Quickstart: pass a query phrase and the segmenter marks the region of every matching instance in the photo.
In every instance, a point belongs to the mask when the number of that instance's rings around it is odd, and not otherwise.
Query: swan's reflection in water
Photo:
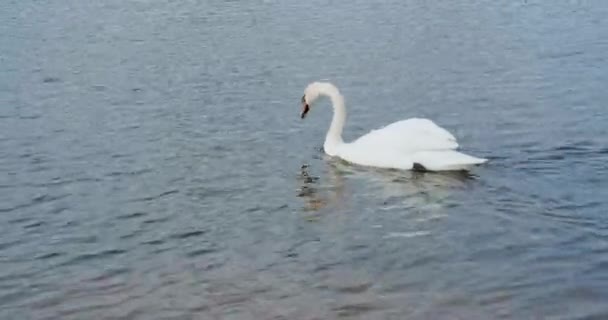
[[[299,184],[298,197],[303,198],[305,202],[304,209],[308,211],[318,211],[329,205],[339,206],[356,194],[353,190],[357,190],[356,196],[371,198],[381,202],[382,209],[389,209],[395,207],[409,208],[426,211],[430,211],[443,208],[451,193],[456,190],[466,188],[467,183],[475,179],[474,175],[463,171],[438,173],[391,170],[361,167],[349,164],[339,159],[326,157],[324,163],[324,173],[319,176],[312,175],[312,168],[308,164],[302,165],[298,180]],[[346,190],[352,191],[352,195]]]
[[[302,197],[305,201],[305,210],[310,211],[317,211],[325,207],[329,204],[340,204],[344,194],[344,174],[330,166],[327,168],[331,168],[322,183],[321,178],[310,174],[310,167],[306,164],[301,166],[301,171],[299,177],[298,175],[300,185],[298,192],[298,197]]]

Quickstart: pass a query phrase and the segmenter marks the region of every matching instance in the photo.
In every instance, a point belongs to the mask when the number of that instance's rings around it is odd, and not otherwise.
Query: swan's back
[[[404,152],[412,152],[422,150],[452,150],[457,148],[458,144],[455,137],[451,133],[435,124],[433,121],[427,119],[414,118],[396,122],[379,129],[371,131],[352,143],[366,148],[375,149],[379,148],[399,151]]]
[[[470,156],[455,150],[459,146],[454,136],[428,119],[413,118],[396,122],[380,129],[374,130],[351,143],[343,144],[339,155],[345,160],[368,166],[401,169],[412,169],[417,168],[434,171],[457,170],[469,170],[472,166],[482,163],[487,160]]]

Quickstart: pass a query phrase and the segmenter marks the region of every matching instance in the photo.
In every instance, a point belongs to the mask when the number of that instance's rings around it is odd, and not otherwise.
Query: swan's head
[[[310,106],[318,99],[321,93],[328,84],[320,82],[313,82],[307,86],[301,99],[302,107],[301,114],[301,118],[304,119],[310,110]]]

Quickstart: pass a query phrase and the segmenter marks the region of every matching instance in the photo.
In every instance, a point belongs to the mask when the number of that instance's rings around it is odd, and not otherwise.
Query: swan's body
[[[486,162],[488,160],[475,157],[456,151],[458,144],[454,136],[428,119],[414,118],[395,122],[377,130],[373,130],[367,134],[350,143],[343,142],[342,132],[346,117],[346,111],[343,97],[335,86],[330,83],[322,82],[313,82],[306,89],[302,100],[303,106],[302,119],[309,110],[309,105],[322,95],[330,98],[334,109],[333,118],[324,143],[324,150],[328,155],[338,157],[348,162],[366,166],[407,170],[416,169],[423,169],[433,171],[469,170],[473,166]]]

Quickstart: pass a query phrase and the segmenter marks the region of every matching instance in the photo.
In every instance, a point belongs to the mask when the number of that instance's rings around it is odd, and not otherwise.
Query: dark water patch
[[[285,252],[283,255],[283,257],[288,258],[296,258],[298,257],[298,253],[297,252],[289,251],[290,252]]]
[[[120,129],[122,131],[129,131],[136,130],[141,128],[141,125],[139,124],[131,124],[133,125],[128,125]]]
[[[99,242],[100,238],[94,235],[84,235],[71,233],[60,238],[61,242],[69,244],[73,243],[82,244],[94,244]]]
[[[27,159],[32,157],[33,155],[34,157],[34,154],[27,152],[26,153],[20,154],[19,157],[21,159]]]
[[[59,200],[65,198],[69,196],[69,194],[55,195],[56,196],[45,194],[43,195],[42,195],[35,197],[31,200],[32,204],[37,204],[49,202]]]
[[[190,251],[185,255],[188,257],[195,257],[207,255],[212,253],[217,252],[217,249],[209,248],[201,248],[203,249],[198,249],[191,251]]]
[[[41,118],[41,115],[21,115],[20,114],[19,119],[24,120],[33,120]]]
[[[151,240],[142,242],[142,244],[147,245],[160,245],[165,243],[165,240],[161,239],[154,239],[156,240]]]
[[[167,252],[172,250],[175,248],[167,247],[165,248],[157,248],[152,251],[153,254],[159,254]]]
[[[21,186],[28,187],[38,187],[42,188],[47,187],[53,187],[64,186],[77,183],[92,182],[100,182],[103,180],[96,178],[82,177],[74,179],[67,179],[56,177],[47,182],[35,183],[25,183]]]
[[[71,228],[76,227],[82,224],[80,223],[82,222],[74,220],[70,220],[65,222],[61,225],[61,228]]]
[[[239,187],[234,187],[234,186],[229,189],[212,187],[204,187],[195,187],[188,191],[187,196],[195,197],[202,200],[208,198],[216,198],[222,196],[238,194],[244,192],[248,190],[247,188]]]
[[[129,154],[116,153],[111,155],[111,158],[116,159],[127,158],[131,156],[130,154]]]
[[[127,220],[134,219],[146,216],[148,214],[144,212],[134,212],[127,214],[118,216],[117,219],[122,220]]]
[[[426,265],[430,264],[437,261],[437,257],[433,255],[427,254],[428,255],[424,255],[417,257],[413,257],[405,262],[401,265],[402,268],[408,270],[408,269],[412,269]]]
[[[110,250],[105,250],[94,253],[89,253],[81,254],[61,264],[61,266],[72,265],[76,265],[82,263],[88,263],[100,259],[109,258],[116,255],[121,255],[127,252],[127,251],[119,249],[108,249]]]
[[[606,259],[589,264],[585,269],[583,274],[589,275],[589,277],[596,280],[596,282],[603,282],[608,280],[608,276],[605,272],[606,268],[608,268],[608,257]],[[608,245],[606,247],[600,250],[594,250],[594,254],[599,254],[605,256],[608,252]]]
[[[179,192],[178,190],[169,190],[156,195],[152,196],[143,197],[130,200],[130,202],[144,202],[148,201],[157,200],[170,195],[173,194],[175,194]]]
[[[250,213],[259,212],[264,210],[263,207],[259,206],[253,206],[255,207],[251,207],[244,210],[243,213]]]
[[[314,273],[325,272],[332,269],[344,264],[344,262],[340,261],[338,262],[320,263],[314,266],[314,267],[311,272]]]
[[[143,234],[144,232],[144,230],[138,229],[140,230],[131,231],[125,234],[119,236],[119,238],[124,240],[134,238],[138,236]]]
[[[503,244],[498,244],[481,249],[476,250],[470,253],[468,257],[468,261],[473,261],[486,260],[484,261],[498,260],[506,255],[511,256],[515,258],[524,256],[532,249],[532,245],[521,245],[509,243]]]
[[[289,208],[289,205],[287,204],[282,204],[284,205],[280,205],[270,210],[270,212],[278,212]]]
[[[37,221],[23,226],[24,229],[31,229],[39,227],[45,225],[45,222],[43,221]]]
[[[538,156],[529,158],[530,161],[547,162],[554,161],[558,161],[566,159],[566,155],[562,154],[544,154]]]
[[[0,283],[2,283],[14,281],[21,282],[21,280],[26,279],[31,279],[38,273],[29,271],[25,272],[22,270],[17,270],[19,271],[14,271],[7,274],[0,275]]]
[[[8,290],[10,291],[4,293],[0,295],[0,306],[5,306],[5,305],[14,303],[27,297],[30,295],[26,290],[21,289],[17,288],[19,289]]]
[[[20,244],[24,243],[24,241],[20,239],[18,240],[10,240],[6,242],[0,242],[0,250],[4,250]]]
[[[148,219],[141,222],[144,224],[154,224],[166,222],[169,220],[169,217],[161,217],[159,218]]]
[[[586,142],[584,141],[573,144],[563,145],[548,149],[532,149],[526,150],[526,153],[531,154],[530,160],[539,161],[557,161],[573,159],[589,159],[606,154],[606,148],[598,147],[590,141]]]
[[[57,252],[50,252],[52,253],[48,253],[44,254],[34,257],[35,260],[45,260],[60,257],[64,255],[63,253]]]
[[[192,231],[183,233],[175,234],[171,235],[170,237],[174,239],[186,239],[192,237],[197,237],[203,235],[207,233],[206,231],[198,230],[194,231]]]
[[[17,217],[19,218],[9,220],[8,223],[11,224],[19,224],[31,221],[34,218],[30,217]]]
[[[131,310],[129,309],[125,310],[121,310],[118,315],[112,318],[114,320],[127,320],[134,319],[145,318],[149,311],[145,310],[147,309],[143,307],[139,307]]]
[[[347,318],[358,317],[363,316],[373,311],[383,309],[382,304],[374,301],[362,301],[358,302],[354,302],[341,304],[334,307],[332,309],[336,314],[338,318]]]
[[[20,209],[28,208],[34,205],[36,203],[30,202],[26,203],[25,203],[13,206],[14,207],[10,207],[0,208],[0,213],[6,213],[16,211]]]
[[[579,141],[566,144],[558,146],[552,149],[552,150],[565,152],[569,153],[588,152],[594,148],[594,144],[592,141],[586,140],[588,141]]]
[[[334,291],[338,293],[351,294],[359,294],[363,293],[367,291],[372,287],[373,283],[371,280],[364,276],[353,274],[346,272],[346,274],[333,275],[328,279],[320,284],[316,286],[316,288],[326,290]]]
[[[569,58],[580,55],[584,54],[584,51],[580,50],[576,50],[572,51],[554,52],[547,52],[543,53],[538,57],[541,59],[562,59]]]
[[[558,204],[552,207],[552,209],[556,210],[573,211],[585,210],[601,207],[602,203],[603,202],[595,201],[590,201],[592,202],[582,203],[578,203]]]
[[[57,77],[48,76],[43,78],[43,83],[56,83],[61,82],[61,79]]]
[[[114,277],[122,275],[129,273],[132,270],[128,268],[111,268],[113,269],[103,270],[105,271],[101,274],[88,279],[85,279],[85,281],[97,282],[102,281],[106,281]]]
[[[152,170],[150,169],[140,169],[142,170],[121,171],[114,171],[107,174],[105,175],[109,177],[130,176],[137,176],[152,172]],[[178,192],[176,191],[170,191],[161,194],[155,197],[160,197],[173,193]],[[143,198],[143,201],[150,200],[154,199],[154,197],[149,197],[151,198]],[[133,201],[137,201],[139,200],[135,200]]]
[[[572,206],[563,206],[562,204],[560,211],[554,210],[545,210],[540,213],[544,216],[560,222],[574,225],[594,227],[597,226],[598,222],[595,218],[583,215],[583,213],[576,214],[576,212],[580,212],[584,208],[563,209],[571,207]]]

